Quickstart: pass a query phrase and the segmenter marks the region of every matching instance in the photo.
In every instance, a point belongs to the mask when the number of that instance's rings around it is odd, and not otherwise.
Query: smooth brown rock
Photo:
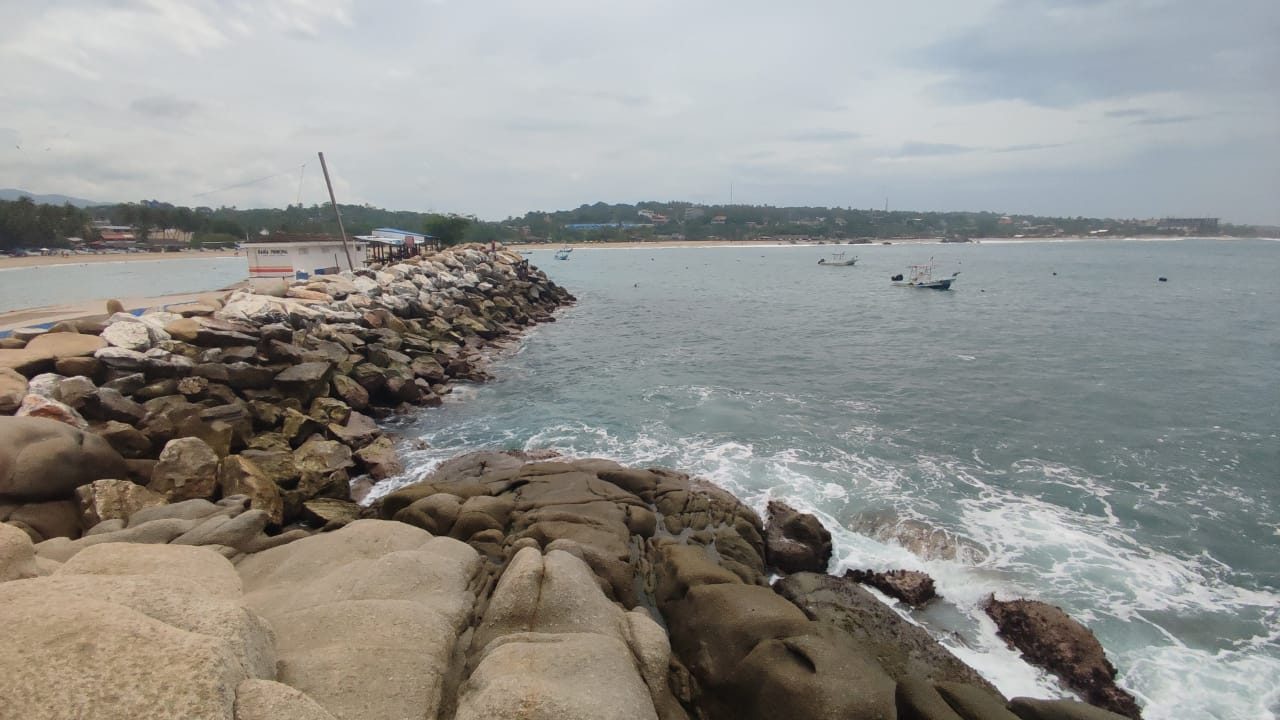
[[[781,501],[771,500],[768,504],[768,522],[766,526],[766,562],[783,573],[804,572],[825,572],[829,564],[832,551],[831,535],[814,515],[799,512]]]
[[[68,376],[80,376],[95,377],[100,369],[102,364],[95,358],[90,356],[88,357],[78,357],[60,358],[55,361],[55,372]]]
[[[7,521],[24,525],[34,530],[44,539],[61,538],[77,538],[82,533],[78,510],[75,501],[59,500],[21,505],[8,516]]]
[[[1116,670],[1107,658],[1101,645],[1090,630],[1074,620],[1059,608],[1039,601],[1020,599],[1006,602],[989,597],[983,608],[995,622],[1001,636],[1013,647],[1019,650],[1027,660],[1056,674],[1066,686],[1080,693],[1089,703],[1136,720],[1141,717],[1141,711],[1133,696],[1115,684]]]
[[[46,353],[22,348],[24,349],[0,349],[0,368],[12,369],[29,378],[53,368],[55,362],[52,356]]]
[[[5,367],[0,367],[0,413],[11,413],[17,410],[27,393],[28,385],[27,378],[15,370]]]
[[[335,720],[335,718],[313,699],[304,693],[285,684],[263,679],[248,679],[238,684],[234,708],[234,720]]]
[[[91,356],[98,350],[108,346],[108,342],[97,335],[74,333],[47,333],[30,340],[25,349],[29,351],[43,353],[55,361],[60,359]]]
[[[876,656],[882,668],[892,677],[900,682],[912,678],[930,681],[950,681],[973,685],[994,692],[994,688],[981,675],[958,659],[919,626],[908,622],[852,579],[814,573],[795,573],[779,580],[773,587],[781,596],[791,601],[811,619],[838,627],[852,637],[856,643]]]
[[[0,583],[28,578],[33,578],[39,575],[35,557],[35,550],[30,536],[17,526],[0,522]]]
[[[123,458],[103,439],[54,420],[28,417],[22,418],[0,416],[0,495],[24,501],[36,501],[69,497],[76,487],[104,477],[123,477],[126,471]]]

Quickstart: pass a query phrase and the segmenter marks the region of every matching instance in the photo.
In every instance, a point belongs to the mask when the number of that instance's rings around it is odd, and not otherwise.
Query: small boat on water
[[[568,260],[573,249],[572,247],[564,247],[556,252],[555,257],[556,260]]]
[[[950,290],[960,272],[955,272],[949,277],[938,279],[933,278],[934,265],[931,258],[930,264],[915,264],[908,266],[908,271],[906,279],[900,274],[893,276],[891,280],[895,286],[919,288],[923,289]]]
[[[850,259],[845,260],[845,253],[841,252],[832,254],[830,259],[823,258],[818,261],[818,265],[837,267],[854,266],[858,260],[857,255]]]

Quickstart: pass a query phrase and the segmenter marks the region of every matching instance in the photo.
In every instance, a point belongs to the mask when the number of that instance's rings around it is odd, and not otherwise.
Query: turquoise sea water
[[[1032,596],[1061,606],[1094,629],[1149,718],[1266,718],[1280,713],[1280,285],[1280,241],[1181,241],[842,247],[862,260],[853,268],[818,268],[827,247],[578,250],[564,263],[539,250],[530,259],[580,298],[578,304],[525,338],[519,351],[497,363],[494,383],[460,389],[454,401],[414,418],[405,429],[433,446],[413,454],[406,481],[455,453],[478,448],[551,448],[576,456],[602,456],[637,465],[664,465],[703,475],[759,507],[775,496],[818,513],[836,535],[838,562],[832,569],[909,567],[930,571],[946,601],[912,616],[1009,694],[1061,694],[1055,683],[1005,649],[977,605],[987,594]],[[880,511],[952,531],[982,550],[965,560],[923,560],[890,542],[879,542],[852,531],[859,518]],[[944,272],[962,272],[951,293],[890,287],[889,276],[933,255]]]

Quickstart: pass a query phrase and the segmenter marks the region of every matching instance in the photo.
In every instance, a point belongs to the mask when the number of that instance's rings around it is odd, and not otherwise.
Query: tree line
[[[926,212],[847,208],[738,205],[694,205],[689,202],[643,202],[632,204],[587,203],[573,210],[535,211],[500,222],[487,222],[461,215],[388,210],[367,205],[338,205],[348,235],[370,235],[375,228],[390,227],[434,236],[443,245],[471,242],[514,242],[531,238],[554,242],[574,240],[640,240],[678,234],[690,239],[745,239],[764,236],[806,236],[816,238],[869,240],[900,237],[993,237],[1062,235],[1083,235],[1102,230],[1121,236],[1169,234],[1143,221],[1076,217],[1066,218],[986,212]],[[338,234],[338,224],[330,204],[291,204],[284,208],[184,207],[152,200],[80,209],[70,205],[43,205],[24,197],[14,201],[0,201],[0,248],[67,247],[69,238],[96,239],[95,219],[133,228],[139,240],[153,230],[172,228],[193,233],[192,245],[223,244],[252,239],[262,232]],[[1248,236],[1259,233],[1254,227],[1222,224],[1220,234]],[[669,222],[655,224],[639,214],[643,209],[667,217]],[[578,230],[567,227],[578,223],[610,226]],[[619,227],[644,223],[648,227]]]

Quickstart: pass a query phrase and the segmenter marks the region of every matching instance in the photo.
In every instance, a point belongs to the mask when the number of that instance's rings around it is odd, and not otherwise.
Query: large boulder
[[[893,681],[872,656],[847,634],[830,625],[813,622],[795,606],[765,586],[744,584],[735,574],[720,567],[704,549],[669,543],[660,544],[656,564],[658,605],[671,632],[673,648],[702,688],[699,704],[712,717],[761,718],[783,717],[812,718],[890,719],[896,717]]]
[[[1107,658],[1101,645],[1089,629],[1074,620],[1060,608],[1038,601],[1022,599],[1002,601],[989,597],[983,608],[996,624],[1000,635],[1010,645],[1018,649],[1029,662],[1049,670],[1061,678],[1066,686],[1080,693],[1087,702],[1136,720],[1142,713],[1133,696],[1115,684],[1116,670]]]
[[[10,368],[0,366],[0,413],[11,413],[17,410],[28,391],[28,385],[27,378],[20,373]]]
[[[172,718],[231,718],[236,688],[246,675],[225,641],[180,629],[123,606],[91,597],[33,594],[0,603],[0,621],[7,629],[6,652],[0,655],[0,697],[4,697],[6,715],[32,720],[90,717],[106,720],[158,720]]]
[[[0,496],[26,501],[49,500],[68,497],[77,487],[101,478],[126,477],[125,461],[105,440],[54,420],[35,417],[0,417]]]
[[[772,500],[768,504],[767,512],[768,520],[766,527],[766,559],[769,565],[784,573],[803,572],[825,572],[830,561],[832,550],[831,535],[813,514],[801,513],[783,502]]]
[[[313,699],[302,692],[285,684],[269,680],[249,679],[242,682],[237,688],[234,709],[234,720],[335,720],[333,715],[329,713]]]
[[[96,335],[67,332],[51,332],[39,336],[31,340],[26,346],[27,350],[42,353],[55,360],[82,357],[91,357],[96,351],[108,346],[108,341]]]
[[[39,574],[36,563],[34,546],[28,534],[16,526],[0,522],[0,583],[27,578],[33,578]]]
[[[171,501],[213,497],[217,484],[218,455],[208,444],[199,438],[187,437],[171,440],[166,444],[153,471],[149,488]]]
[[[271,678],[276,671],[271,628],[241,605],[239,583],[230,564],[215,552],[198,548],[117,544],[90,547],[57,570],[54,576],[0,584],[0,621],[6,628],[6,651],[0,654],[0,697],[4,698],[4,716],[40,719],[87,717],[115,720],[183,717],[232,719],[236,688],[248,678]]]
[[[422,530],[395,522],[360,520],[334,532],[311,536],[246,557],[237,567],[245,583],[247,605],[270,621],[277,634],[278,680],[304,692],[338,718],[436,718],[459,635],[468,625],[474,599],[472,587],[481,564],[475,550],[449,538],[433,538]]]
[[[908,622],[852,579],[814,573],[796,573],[779,580],[773,587],[781,596],[791,601],[811,619],[838,627],[878,658],[880,665],[891,677],[900,682],[910,678],[919,678],[931,681],[951,681],[974,685],[990,691],[995,690],[982,676],[959,660],[918,625]]]

